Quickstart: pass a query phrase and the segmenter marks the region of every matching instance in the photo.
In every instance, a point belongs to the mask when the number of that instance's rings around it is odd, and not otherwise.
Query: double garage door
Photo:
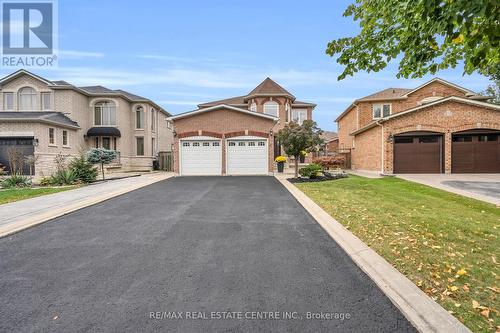
[[[225,140],[226,174],[231,175],[264,175],[268,174],[268,144],[266,139],[250,138],[236,138]],[[222,140],[216,139],[206,138],[204,139],[188,139],[180,141],[180,174],[184,176],[193,175],[222,175],[223,156]]]
[[[452,134],[451,151],[451,159],[452,173],[500,173],[500,131],[478,130],[465,132]],[[415,134],[408,133],[394,137],[394,173],[440,173],[444,172],[444,164],[443,159],[444,153],[443,136],[440,134],[427,133]]]

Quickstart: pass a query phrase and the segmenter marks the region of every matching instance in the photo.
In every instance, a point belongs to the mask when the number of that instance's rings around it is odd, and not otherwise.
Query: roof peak
[[[295,100],[295,96],[293,95],[280,85],[269,77],[267,77],[248,94],[245,97],[246,100],[254,96],[263,96],[267,95],[274,96],[280,95],[287,96]]]

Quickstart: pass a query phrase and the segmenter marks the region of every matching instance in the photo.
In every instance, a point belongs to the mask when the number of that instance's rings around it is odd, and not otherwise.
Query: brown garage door
[[[442,173],[442,135],[402,135],[394,137],[394,173]]]
[[[500,138],[499,131],[487,131],[480,133],[471,131],[452,135],[452,173],[496,173],[500,172]]]

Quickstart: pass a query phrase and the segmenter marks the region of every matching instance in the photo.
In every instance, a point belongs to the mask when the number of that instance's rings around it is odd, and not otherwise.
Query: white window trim
[[[52,94],[51,92],[43,91],[40,94],[40,106],[41,110],[45,111],[49,111],[54,109],[52,106]],[[44,103],[44,96],[45,96],[48,95],[49,97],[49,107],[47,108],[45,108]]]
[[[253,101],[250,105],[250,106],[249,110],[255,112],[257,112],[257,105],[255,101]]]
[[[274,101],[269,101],[265,103],[264,102],[263,109],[263,113],[267,115],[275,116],[275,117],[279,118],[279,103],[278,103]],[[272,114],[266,112],[266,105],[275,105],[276,107],[276,115]]]
[[[69,131],[67,130],[62,130],[61,134],[62,142],[62,146],[65,148],[71,148],[70,145],[69,135]],[[64,142],[64,133],[66,133],[66,141],[67,141],[65,145]]]
[[[139,106],[135,108],[134,112],[135,126],[135,130],[141,130],[141,131],[145,130],[145,112],[144,107],[140,106]],[[141,121],[142,119],[141,127],[138,127],[137,118],[137,114],[140,108],[141,110],[142,108],[142,114]]]
[[[15,92],[11,91],[4,91],[2,96],[3,106],[2,106],[4,111],[14,111],[15,109]],[[8,109],[7,107],[6,109],[6,101],[5,96],[6,94],[10,94],[12,98],[12,108]]]
[[[57,147],[57,133],[56,128],[50,127],[48,129],[48,146],[53,147]],[[53,137],[55,142],[51,143],[50,138],[50,130],[52,129],[54,133]]]
[[[146,157],[146,141],[144,136],[135,136],[135,156],[138,157]],[[141,138],[143,139],[143,153],[142,155],[138,155],[138,144],[137,139],[138,139]]]
[[[389,107],[389,117],[392,113],[392,103],[377,103],[372,105],[372,119],[380,119],[384,118],[383,113],[383,107],[384,105],[388,105]],[[375,108],[378,106],[382,107],[381,108],[381,113],[380,117],[375,117]],[[387,117],[386,115],[385,117]]]
[[[21,87],[18,91],[17,97],[18,101],[18,110],[21,111],[36,111],[38,108],[37,103],[38,105],[38,94],[36,89],[30,86],[23,86],[25,87]],[[21,96],[24,94],[21,94],[21,91],[25,89],[28,88],[32,89],[33,93],[28,94],[31,96],[31,102],[33,102],[33,95],[34,97],[34,104],[36,105],[31,105],[31,108],[25,109],[21,109]]]
[[[94,103],[92,107],[93,126],[96,127],[118,127],[118,116],[117,104],[115,101],[111,100],[99,100]],[[95,108],[100,105],[98,104],[103,104],[105,103],[109,103],[114,104],[115,114],[115,123],[114,125],[110,124],[102,124],[102,118],[103,114],[101,105],[101,123],[100,125],[96,125],[95,118]]]
[[[308,119],[307,109],[292,109],[291,114],[291,121],[296,121],[294,120],[295,116],[295,113],[304,114],[305,114],[305,117],[301,122],[300,117],[299,115],[298,119],[298,123],[300,126],[303,122],[303,121]]]

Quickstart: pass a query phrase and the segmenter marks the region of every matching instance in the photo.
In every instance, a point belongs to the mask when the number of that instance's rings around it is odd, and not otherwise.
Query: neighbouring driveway
[[[179,177],[157,183],[56,219],[0,240],[0,331],[31,332],[107,331],[120,332],[164,331],[187,332],[215,331],[376,332],[412,332],[416,331],[381,291],[349,258],[274,177]],[[243,319],[185,319],[186,311],[204,312],[209,318],[212,312],[233,311],[242,313]],[[244,319],[255,311],[268,312],[296,312],[296,319]],[[350,319],[306,319],[306,312],[349,314]],[[183,319],[152,319],[150,312],[175,312],[182,312]]]
[[[494,204],[500,207],[500,174],[398,174],[397,176],[403,179],[416,182],[465,196]]]

